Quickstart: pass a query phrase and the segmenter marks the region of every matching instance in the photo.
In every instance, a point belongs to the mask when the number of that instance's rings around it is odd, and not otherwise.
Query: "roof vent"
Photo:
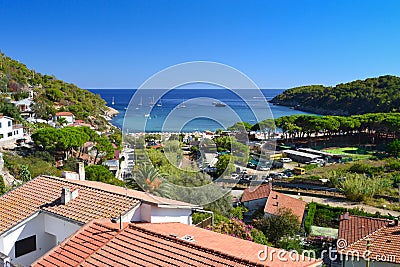
[[[190,235],[186,235],[181,238],[181,239],[189,242],[195,242],[194,237]]]

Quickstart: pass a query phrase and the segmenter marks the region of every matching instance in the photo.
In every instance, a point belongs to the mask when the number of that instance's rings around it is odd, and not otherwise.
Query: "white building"
[[[56,122],[61,119],[65,119],[67,125],[73,124],[75,121],[75,117],[73,113],[69,112],[58,112],[55,114],[54,121],[55,122]]]
[[[25,266],[29,265],[90,221],[94,219],[107,219],[124,222],[178,222],[191,225],[191,218],[192,210],[200,207],[190,204],[158,197],[145,193],[92,181],[78,180],[71,180],[48,176],[40,176],[0,197],[0,259],[0,266],[2,266],[1,260]]]
[[[19,139],[24,137],[23,129],[22,125],[13,125],[13,118],[1,115],[0,116],[0,142]]]

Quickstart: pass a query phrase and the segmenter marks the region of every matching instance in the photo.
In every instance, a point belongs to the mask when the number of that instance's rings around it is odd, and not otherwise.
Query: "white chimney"
[[[66,204],[77,197],[78,197],[79,193],[78,189],[77,189],[72,192],[71,192],[69,188],[65,187],[67,188],[62,188],[61,197],[61,203],[65,205]]]
[[[78,165],[79,180],[85,180],[85,169],[84,164],[83,162],[79,162]]]
[[[71,193],[69,188],[62,188],[61,197],[61,203],[63,204],[67,204],[71,199],[72,198]]]

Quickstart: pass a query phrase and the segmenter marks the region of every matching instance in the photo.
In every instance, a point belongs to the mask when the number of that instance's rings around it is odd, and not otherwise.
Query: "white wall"
[[[73,233],[79,229],[82,226],[75,223],[67,221],[50,214],[44,213],[44,231],[55,236],[57,245],[63,241]]]
[[[8,255],[13,263],[17,263],[25,266],[29,266],[34,261],[45,254],[48,251],[76,231],[80,226],[76,224],[68,222],[45,213],[36,213],[26,222],[12,231],[8,232],[0,238],[0,249],[4,254]],[[22,239],[32,236],[32,235],[36,235],[36,250],[16,258],[15,255],[15,242]]]
[[[170,222],[180,222],[184,224],[192,225],[192,219],[191,217],[192,211],[190,208],[186,209],[170,208],[161,208],[144,203],[142,203],[140,207],[135,210],[132,216],[130,221],[135,222],[149,222],[153,223]]]
[[[246,208],[248,209],[249,213],[251,213],[257,210],[262,207],[263,208],[264,208],[267,200],[267,198],[261,198],[263,199],[259,199],[248,201],[243,203]]]
[[[172,222],[179,222],[185,224],[191,225],[191,218],[192,210],[190,209],[167,208],[161,208],[153,206],[152,208],[151,206],[151,223]]]

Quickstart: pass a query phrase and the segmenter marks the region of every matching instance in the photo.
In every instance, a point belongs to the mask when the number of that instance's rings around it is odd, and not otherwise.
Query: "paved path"
[[[312,202],[312,201],[323,204],[327,204],[331,206],[337,207],[352,208],[356,208],[356,207],[364,209],[366,212],[373,213],[379,212],[384,215],[386,215],[390,214],[394,216],[400,216],[400,212],[388,210],[382,208],[378,208],[370,206],[363,204],[351,202],[343,199],[333,198],[312,197],[310,196],[301,196],[302,200],[303,200],[308,203]],[[292,197],[293,197],[293,195],[287,194],[288,195]],[[298,196],[295,197],[298,198]]]

